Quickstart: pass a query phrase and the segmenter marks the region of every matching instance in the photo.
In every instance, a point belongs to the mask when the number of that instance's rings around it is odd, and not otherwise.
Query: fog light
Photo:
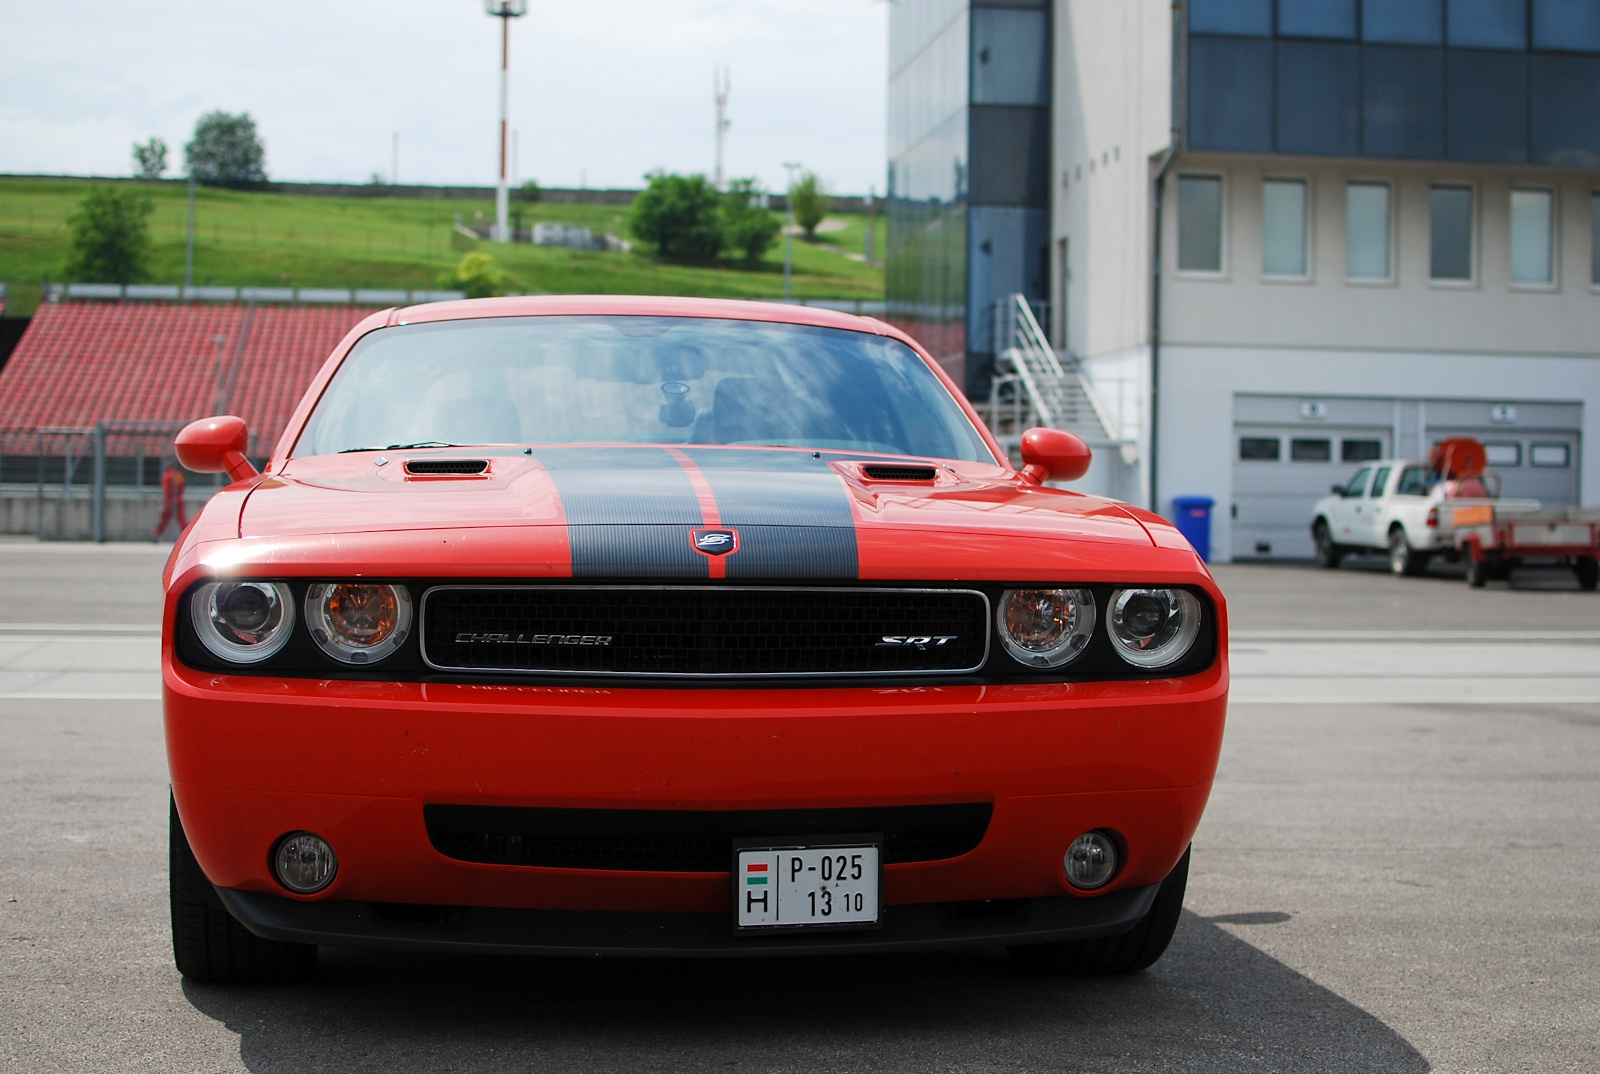
[[[1119,862],[1115,843],[1106,833],[1099,831],[1090,831],[1077,838],[1069,848],[1064,858],[1064,871],[1067,879],[1074,887],[1085,890],[1092,890],[1105,885],[1115,874]]]
[[[316,834],[301,831],[289,834],[280,841],[273,857],[274,870],[280,882],[290,890],[303,894],[310,894],[322,890],[333,880],[337,870],[337,859],[330,845]]]

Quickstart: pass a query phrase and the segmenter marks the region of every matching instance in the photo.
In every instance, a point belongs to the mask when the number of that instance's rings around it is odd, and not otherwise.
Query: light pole
[[[783,299],[788,302],[791,298],[792,256],[792,242],[794,227],[794,209],[793,200],[796,183],[796,174],[804,166],[797,162],[785,162],[784,166],[788,172],[788,190],[786,199],[787,211],[787,220],[785,228],[785,248],[783,287]]]
[[[714,98],[716,109],[716,149],[714,186],[719,191],[723,190],[725,181],[723,162],[723,152],[725,133],[732,122],[725,116],[731,87],[731,78],[727,68],[714,68]]]
[[[509,25],[510,19],[523,16],[527,9],[526,0],[485,0],[486,13],[502,20],[502,48],[500,82],[499,178],[496,195],[496,220],[491,237],[494,241],[509,242],[508,221],[509,199],[507,180],[508,140],[508,89]]]

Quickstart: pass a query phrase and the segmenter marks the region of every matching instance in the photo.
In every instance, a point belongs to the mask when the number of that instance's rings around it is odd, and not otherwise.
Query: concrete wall
[[[107,495],[105,515],[105,535],[108,540],[151,540],[154,529],[160,518],[161,498],[159,490],[148,490],[142,499],[130,490],[110,489]],[[47,487],[44,505],[46,537],[58,539],[88,539],[92,532],[91,501],[86,488],[75,488],[71,499],[62,500],[60,487]],[[36,486],[0,486],[0,533],[11,535],[39,535],[39,500]],[[187,516],[191,520],[210,497],[211,490],[190,490],[185,497]],[[170,539],[178,532],[174,526],[165,535]]]

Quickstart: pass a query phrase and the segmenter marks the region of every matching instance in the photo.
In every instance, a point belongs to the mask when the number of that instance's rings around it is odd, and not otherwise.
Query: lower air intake
[[[424,820],[432,845],[448,858],[477,863],[553,868],[671,872],[724,872],[729,870],[734,839],[882,834],[885,864],[945,860],[970,852],[982,841],[993,809],[989,803],[804,810],[719,811],[658,810],[598,810],[442,805],[424,806]]]

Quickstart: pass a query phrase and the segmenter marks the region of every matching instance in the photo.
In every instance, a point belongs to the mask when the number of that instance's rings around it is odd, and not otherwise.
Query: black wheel
[[[1345,551],[1333,541],[1326,522],[1320,518],[1313,527],[1316,558],[1318,565],[1326,569],[1338,569]]]
[[[1010,947],[1008,952],[1019,966],[1032,972],[1068,975],[1107,975],[1133,973],[1152,966],[1167,949],[1180,919],[1192,847],[1183,856],[1161,885],[1149,910],[1131,930],[1119,935],[1086,940]]]
[[[1391,571],[1396,575],[1417,576],[1425,573],[1430,557],[1428,553],[1416,551],[1411,548],[1403,529],[1397,526],[1390,531],[1388,539],[1388,548]]]
[[[169,852],[169,886],[174,955],[177,968],[184,977],[193,981],[224,983],[284,983],[305,978],[316,970],[317,946],[266,940],[249,932],[229,914],[199,866],[187,840],[174,803],[170,803]]]
[[[1600,561],[1595,558],[1583,558],[1576,561],[1574,570],[1581,590],[1594,591],[1600,583]]]
[[[1466,580],[1469,587],[1480,588],[1484,587],[1488,579],[1489,571],[1489,564],[1475,555],[1469,553],[1467,560],[1466,573]]]

